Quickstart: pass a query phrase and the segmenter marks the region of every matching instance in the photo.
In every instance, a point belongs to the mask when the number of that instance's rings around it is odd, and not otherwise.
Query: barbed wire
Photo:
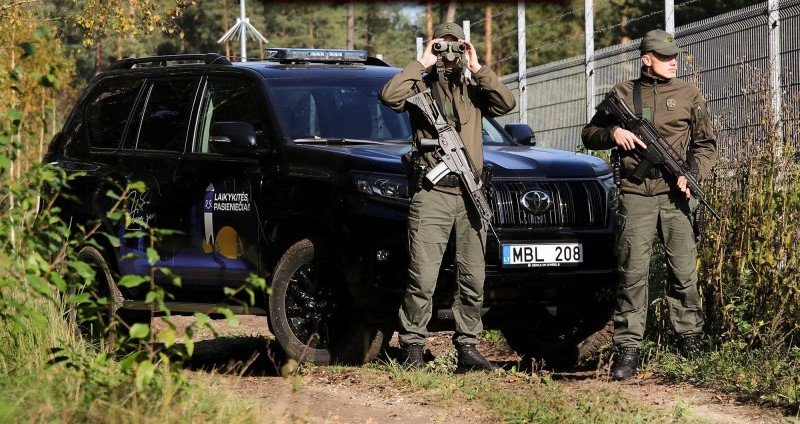
[[[584,12],[585,7],[579,7],[560,14],[555,15],[548,18],[543,19],[531,22],[526,24],[525,27],[526,29],[532,26],[536,26],[548,23],[565,18],[568,16],[575,14],[579,12]],[[518,29],[514,28],[516,29],[492,37],[492,40],[496,39],[500,40],[508,36],[513,35],[518,33]],[[610,3],[612,0],[598,0],[594,5],[599,5],[605,3]]]
[[[657,10],[641,16],[622,22],[604,27],[594,31],[593,34],[601,34],[603,33],[619,27],[627,26],[635,22],[649,18],[664,13],[664,9],[660,10]],[[575,35],[554,42],[538,45],[525,51],[525,53],[529,53],[564,44],[575,40],[584,38],[584,35]],[[491,66],[520,57],[518,53],[496,60],[489,64]],[[674,6],[675,10],[693,3],[700,1],[701,0],[688,0]]]
[[[525,25],[526,29],[531,26],[544,24],[563,19],[568,16],[584,10],[582,7],[580,8],[571,10],[561,14],[552,16],[548,18],[539,20]],[[519,29],[515,28],[514,30],[508,31],[497,35],[492,37],[492,40],[501,40],[511,35],[518,34]]]
[[[490,18],[492,20],[497,17],[507,13],[510,12],[515,12],[517,8],[511,8],[503,10],[502,10],[491,15]],[[482,24],[484,24],[486,20],[488,19],[484,18],[470,23],[470,26],[474,26]]]
[[[663,8],[629,20],[628,21],[606,26],[592,32],[595,34],[601,34],[620,27],[625,27],[635,22],[650,18],[657,15],[665,13]],[[525,28],[531,27],[553,22],[584,11],[584,7],[580,7],[526,24]],[[571,36],[549,43],[537,45],[525,51],[530,53],[565,44],[580,39],[584,39],[584,34]],[[513,30],[505,32],[491,37],[492,41],[500,40],[510,35],[518,33],[518,27]],[[519,57],[518,53],[490,62],[490,66],[502,63]],[[383,54],[384,57],[390,56],[394,57],[407,51],[405,46]],[[701,0],[688,0],[674,6],[675,10],[700,1]],[[492,18],[517,10],[515,9],[506,9],[495,13],[491,16]],[[485,18],[470,24],[471,27],[486,21]],[[611,0],[600,0],[594,4],[610,3]],[[409,50],[416,51],[416,42],[411,44]],[[423,39],[423,46],[430,42],[430,39]]]

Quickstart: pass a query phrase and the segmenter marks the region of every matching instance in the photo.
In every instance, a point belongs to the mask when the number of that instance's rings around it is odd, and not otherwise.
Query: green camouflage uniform
[[[399,313],[400,328],[399,338],[402,345],[424,344],[427,336],[427,325],[432,315],[432,298],[443,256],[451,231],[455,231],[456,262],[458,286],[453,304],[456,329],[453,339],[457,344],[477,344],[477,334],[482,330],[481,312],[483,301],[483,286],[485,274],[485,252],[486,230],[465,201],[458,187],[436,187],[415,192],[411,199],[408,229],[410,262],[409,267],[409,281]],[[405,99],[428,88],[439,91],[438,96],[444,104],[438,104],[448,122],[458,131],[473,162],[480,172],[483,163],[482,140],[482,117],[503,115],[513,109],[516,104],[511,91],[500,82],[494,72],[486,65],[472,75],[473,81],[466,81],[458,71],[443,81],[439,81],[435,71],[422,77],[425,70],[420,62],[413,61],[383,87],[380,97],[382,103],[399,112],[406,111]],[[419,161],[432,167],[437,161],[431,148],[421,148],[419,138],[435,138],[433,127],[417,109],[413,107],[408,109],[414,132],[413,150]]]
[[[648,278],[653,239],[657,233],[665,248],[671,283],[666,292],[672,324],[678,335],[702,335],[704,320],[697,286],[696,249],[693,228],[693,213],[697,207],[697,199],[687,200],[684,194],[678,190],[672,177],[646,178],[640,185],[628,178],[640,161],[634,152],[620,149],[622,172],[620,203],[617,221],[617,248],[620,283],[618,289],[618,302],[614,318],[614,342],[617,347],[638,347],[643,338],[646,323],[648,299]],[[701,94],[695,86],[677,79],[665,80],[648,74],[643,71],[639,80],[641,87],[642,115],[651,120],[681,160],[688,161],[695,177],[700,180],[708,176],[716,158],[717,148],[710,117]],[[589,149],[598,150],[617,147],[612,134],[619,124],[612,116],[599,111],[582,131],[583,144]],[[615,85],[614,90],[633,108],[633,80]]]

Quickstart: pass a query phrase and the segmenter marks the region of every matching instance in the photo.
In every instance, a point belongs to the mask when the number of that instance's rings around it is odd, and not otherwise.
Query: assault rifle
[[[451,172],[458,175],[464,187],[473,206],[482,219],[490,224],[493,213],[483,191],[483,182],[476,173],[475,167],[468,154],[461,138],[456,130],[446,122],[428,88],[426,90],[406,99],[406,101],[416,105],[435,128],[438,136],[436,139],[421,139],[420,144],[427,147],[434,146],[438,147],[438,154],[440,162],[426,174],[426,178],[434,185]]]
[[[615,91],[611,90],[596,108],[616,117],[625,128],[634,133],[643,141],[647,148],[643,148],[636,144],[636,151],[640,157],[640,163],[630,176],[636,179],[643,180],[654,166],[661,166],[674,177],[684,176],[692,195],[696,197],[700,203],[707,207],[709,211],[716,219],[720,217],[707,201],[705,193],[685,162],[674,156],[667,141],[657,130],[650,120],[638,117],[625,101],[619,97]]]

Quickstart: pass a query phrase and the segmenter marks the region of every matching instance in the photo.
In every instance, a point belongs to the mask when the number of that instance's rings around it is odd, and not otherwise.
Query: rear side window
[[[136,148],[140,150],[161,150],[182,152],[185,144],[193,103],[197,88],[198,80],[175,80],[171,81],[159,81],[152,83],[138,133],[138,142]]]
[[[88,103],[85,112],[85,121],[90,146],[97,148],[117,148],[127,125],[132,107],[135,102],[141,85],[141,81],[117,81],[104,84],[100,86],[96,97]]]

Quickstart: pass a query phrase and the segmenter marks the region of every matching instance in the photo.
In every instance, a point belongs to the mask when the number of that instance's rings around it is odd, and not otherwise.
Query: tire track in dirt
[[[196,372],[221,372],[227,384],[237,395],[251,398],[263,410],[270,421],[345,423],[350,422],[404,422],[495,422],[497,417],[480,405],[469,403],[446,407],[396,387],[387,379],[381,382],[371,381],[358,368],[334,371],[326,367],[315,367],[303,373],[300,379],[280,377],[273,361],[269,358],[272,353],[265,317],[239,316],[240,326],[231,326],[224,320],[214,320],[213,325],[219,334],[216,338],[207,330],[196,334],[195,355],[188,366]],[[737,402],[733,396],[685,384],[670,383],[646,372],[626,382],[609,381],[594,370],[537,371],[548,374],[569,392],[578,396],[605,390],[617,390],[628,399],[645,406],[672,411],[682,410],[690,420],[729,423],[778,422],[785,419],[779,411]],[[485,342],[478,346],[488,359],[510,366],[519,363],[520,358],[503,343]],[[432,333],[426,346],[432,355],[442,355],[453,349],[450,332]],[[173,319],[179,327],[190,325],[192,317],[178,317]],[[396,347],[396,337],[392,342]]]

